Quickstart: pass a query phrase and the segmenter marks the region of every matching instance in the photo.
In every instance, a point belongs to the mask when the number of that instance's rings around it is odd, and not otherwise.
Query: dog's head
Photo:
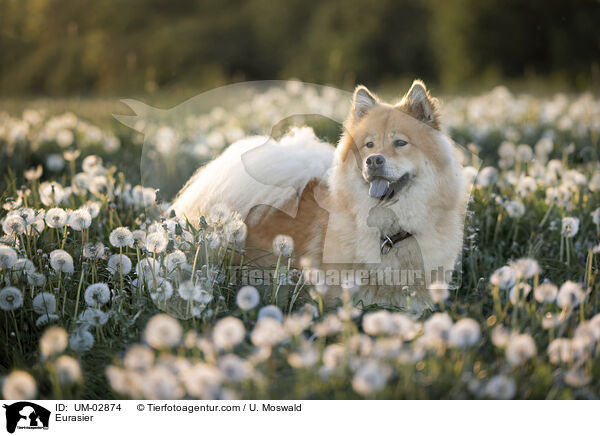
[[[354,93],[352,110],[346,124],[346,133],[337,150],[338,165],[354,175],[360,174],[360,181],[352,187],[374,199],[386,199],[412,190],[427,195],[440,186],[440,177],[448,172],[449,167],[455,167],[455,160],[450,142],[440,131],[440,124],[437,100],[431,97],[423,82],[416,80],[407,93],[397,104],[387,104],[381,101],[363,86],[359,86]]]

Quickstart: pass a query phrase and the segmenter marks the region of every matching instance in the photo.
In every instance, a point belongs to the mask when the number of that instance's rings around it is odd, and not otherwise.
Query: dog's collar
[[[412,234],[404,230],[402,230],[396,234],[390,235],[382,235],[381,239],[381,244],[380,248],[382,254],[387,254],[392,249],[394,245],[412,236]]]

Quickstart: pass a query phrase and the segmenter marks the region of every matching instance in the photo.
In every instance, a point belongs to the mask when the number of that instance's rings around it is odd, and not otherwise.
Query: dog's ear
[[[378,104],[378,99],[364,86],[360,85],[355,89],[353,97],[353,102],[352,106],[351,115],[352,122],[357,122],[366,115],[366,113]]]
[[[424,83],[420,80],[415,80],[410,89],[397,106],[406,113],[436,129],[440,129],[439,120],[439,112],[437,99],[431,97]]]

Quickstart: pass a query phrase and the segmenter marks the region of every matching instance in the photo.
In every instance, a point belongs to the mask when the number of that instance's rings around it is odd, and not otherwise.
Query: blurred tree
[[[53,94],[135,92],[153,90],[180,84],[206,88],[232,81],[297,77],[302,80],[350,87],[356,82],[365,82],[372,86],[384,81],[416,77],[454,87],[486,77],[515,78],[531,75],[547,77],[560,76],[571,82],[589,83],[600,58],[600,33],[596,29],[600,19],[600,2],[593,0],[372,0],[271,1],[267,0],[102,0],[0,0],[0,91],[4,94]]]

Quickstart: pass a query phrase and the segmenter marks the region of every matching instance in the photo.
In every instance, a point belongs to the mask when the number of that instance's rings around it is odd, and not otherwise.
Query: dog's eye
[[[367,148],[372,148],[374,147],[374,143],[371,141],[370,141],[366,143],[365,146]]]
[[[398,139],[393,142],[394,147],[402,147],[406,145],[407,145],[407,141],[399,139]]]

